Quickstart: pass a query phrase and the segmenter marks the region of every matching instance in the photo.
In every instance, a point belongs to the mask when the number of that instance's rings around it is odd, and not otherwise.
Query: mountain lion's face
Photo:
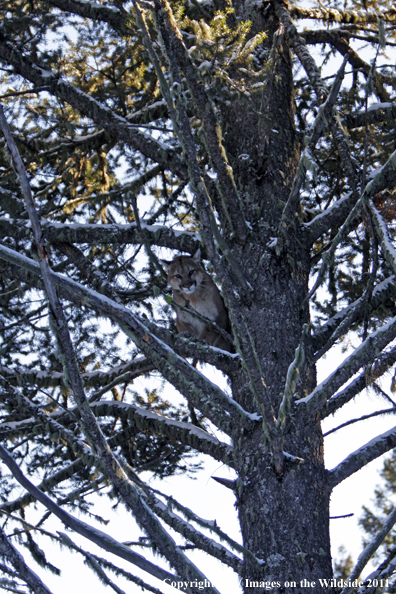
[[[184,295],[188,296],[193,294],[202,282],[204,277],[204,273],[201,267],[193,258],[186,256],[181,256],[174,259],[169,265],[167,269],[168,275],[168,281],[172,288],[173,289],[181,291]]]

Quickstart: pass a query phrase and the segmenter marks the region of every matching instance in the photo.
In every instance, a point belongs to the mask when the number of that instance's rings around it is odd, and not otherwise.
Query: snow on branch
[[[345,404],[353,399],[358,394],[371,385],[377,379],[387,372],[396,362],[396,347],[393,347],[390,351],[383,353],[377,358],[374,361],[369,369],[366,368],[360,375],[347,385],[345,389],[339,392],[329,400],[326,402],[326,406],[321,408],[320,413],[320,417],[323,419],[332,414],[333,414]]]
[[[349,129],[366,126],[366,120],[368,124],[373,124],[387,122],[393,122],[396,126],[396,101],[391,102],[372,103],[366,110],[362,110],[346,115],[343,124]]]
[[[344,222],[357,200],[357,198],[354,193],[350,192],[338,200],[329,208],[318,214],[310,221],[302,225],[305,233],[306,241],[309,245],[313,243],[324,233],[330,229],[338,226]]]
[[[395,276],[392,275],[377,285],[372,292],[371,298],[368,302],[362,297],[339,311],[316,331],[312,337],[312,344],[314,352],[317,353],[325,348],[326,352],[337,339],[337,335],[342,335],[341,329],[345,332],[349,329],[350,325],[363,319],[364,315],[369,315],[382,305],[390,301],[395,302],[396,292]]]
[[[78,546],[71,540],[70,535],[60,531],[57,531],[61,545],[82,555],[85,559],[86,564],[94,571],[98,574],[97,567],[98,565],[101,569],[103,567],[110,570],[118,576],[121,576],[127,580],[139,586],[142,591],[146,590],[155,594],[163,594],[163,591],[156,588],[136,576],[135,576],[121,567],[115,565],[107,559],[91,553]],[[107,577],[107,581],[105,578],[106,585],[110,585]]]
[[[41,223],[44,236],[46,240],[52,243],[59,242],[65,242],[87,244],[107,243],[114,244],[142,244],[147,243],[186,252],[193,254],[200,246],[200,238],[197,233],[172,229],[162,225],[146,225],[142,219],[140,230],[136,223],[126,224],[86,224],[80,223],[66,224],[53,222],[42,219]],[[3,236],[9,236],[16,239],[31,238],[31,227],[26,220],[20,219],[0,218],[0,231]]]
[[[376,580],[380,585],[381,580],[385,580],[394,574],[396,570],[396,547],[391,547],[393,548],[388,549],[388,553],[386,558],[379,566],[375,571],[368,575],[363,584],[356,592],[356,594],[366,594],[373,591],[373,581]]]
[[[91,404],[91,408],[96,416],[104,416],[125,417],[128,421],[130,427],[156,434],[160,434],[170,437],[203,453],[210,455],[215,459],[232,466],[233,465],[232,452],[232,447],[206,432],[190,423],[174,420],[137,406],[132,404],[114,401],[103,401]]]
[[[332,489],[337,485],[378,457],[390,450],[396,447],[396,426],[390,430],[378,436],[351,454],[335,468],[329,471],[328,478],[330,488]]]
[[[301,405],[304,404],[309,408],[311,412],[316,412],[326,405],[326,402],[336,393],[338,389],[350,379],[361,368],[371,363],[375,357],[375,353],[383,350],[390,342],[396,338],[396,317],[394,317],[376,331],[369,335],[365,341],[360,344],[358,348],[341,363],[336,370],[332,373],[307,396],[298,400],[297,404]]]

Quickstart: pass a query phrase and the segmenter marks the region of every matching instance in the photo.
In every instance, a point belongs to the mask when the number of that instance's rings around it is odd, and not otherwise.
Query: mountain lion
[[[203,269],[200,264],[201,253],[199,248],[193,256],[177,256],[171,261],[161,260],[161,263],[168,274],[168,281],[173,291],[173,301],[194,311],[217,324],[222,329],[229,331],[229,321],[227,311],[219,291],[212,279]],[[223,350],[232,351],[232,343],[223,336],[214,328],[198,318],[174,305],[177,316],[176,321],[178,332],[187,332],[191,335]]]

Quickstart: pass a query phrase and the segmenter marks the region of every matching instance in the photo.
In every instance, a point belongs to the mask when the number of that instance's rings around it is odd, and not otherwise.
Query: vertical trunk
[[[309,267],[309,247],[305,246],[299,230],[298,214],[290,221],[284,251],[279,257],[268,246],[277,233],[282,211],[289,195],[298,160],[299,142],[295,133],[292,68],[287,42],[271,9],[253,14],[244,14],[245,7],[237,2],[236,15],[252,21],[252,31],[263,30],[268,31],[268,79],[264,92],[251,97],[255,110],[242,98],[222,110],[225,148],[234,172],[235,181],[243,201],[246,216],[255,240],[242,245],[231,237],[227,238],[254,289],[254,300],[248,305],[241,304],[243,316],[253,340],[263,373],[263,380],[273,408],[273,414],[277,416],[288,368],[295,356],[295,350],[301,339],[303,325],[309,322],[309,310],[304,301],[308,291]],[[323,442],[319,419],[307,418],[305,410],[298,410],[285,428],[283,450],[287,453],[282,474],[275,471],[270,444],[266,441],[261,427],[250,433],[234,436],[235,462],[238,474],[236,498],[244,544],[256,557],[264,562],[261,566],[246,558],[242,585],[246,592],[268,592],[264,582],[280,582],[271,592],[286,592],[291,581],[293,592],[306,592],[306,580],[318,584],[309,591],[323,591],[318,580],[331,577],[329,530],[329,499],[323,455]],[[242,371],[231,379],[234,398],[250,411],[256,410],[246,373]],[[297,390],[300,395],[311,392],[316,382],[315,368],[309,356],[309,336],[306,345],[306,357]]]

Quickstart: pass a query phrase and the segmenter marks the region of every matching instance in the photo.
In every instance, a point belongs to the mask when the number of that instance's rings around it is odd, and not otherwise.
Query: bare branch
[[[395,414],[396,412],[396,407],[394,407],[377,411],[357,418],[351,419],[332,429],[324,433],[323,438],[341,429],[353,424],[378,416],[384,415]]]

